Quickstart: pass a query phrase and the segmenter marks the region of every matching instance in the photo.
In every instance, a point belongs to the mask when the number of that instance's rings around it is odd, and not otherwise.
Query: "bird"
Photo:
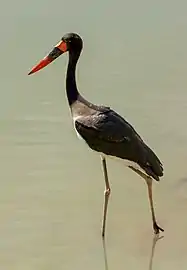
[[[76,33],[66,33],[61,39],[53,48],[48,55],[44,57],[41,61],[32,68],[28,75],[30,75],[42,69],[52,62],[65,52],[68,52],[69,57],[66,76],[66,90],[67,98],[70,109],[74,127],[78,137],[84,141],[91,149],[99,154],[101,158],[101,163],[104,176],[105,185],[103,209],[102,224],[102,237],[105,237],[106,220],[107,216],[109,198],[111,191],[106,160],[108,158],[116,158],[122,160],[127,167],[144,179],[147,185],[149,202],[152,216],[152,225],[154,233],[157,234],[164,231],[157,223],[153,202],[152,187],[153,180],[159,181],[163,174],[163,165],[159,159],[153,151],[143,140],[130,123],[129,123],[121,116],[111,108],[107,106],[94,104],[85,99],[79,92],[76,81],[76,69],[77,63],[83,48],[83,39]]]

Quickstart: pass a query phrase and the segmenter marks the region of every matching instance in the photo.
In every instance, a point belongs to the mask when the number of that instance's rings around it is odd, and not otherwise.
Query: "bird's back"
[[[75,127],[78,132],[86,142],[89,146],[92,149],[103,154],[119,158],[136,163],[150,176],[158,181],[159,177],[163,175],[163,169],[162,165],[160,161],[156,155],[144,142],[132,126],[123,118],[114,111],[106,107],[99,107],[103,109],[100,110],[98,106],[94,113],[80,116],[75,122]]]

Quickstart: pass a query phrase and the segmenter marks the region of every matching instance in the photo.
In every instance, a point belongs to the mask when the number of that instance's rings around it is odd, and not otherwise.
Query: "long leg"
[[[102,155],[101,158],[103,170],[105,182],[104,200],[103,216],[102,225],[102,236],[104,239],[105,233],[106,221],[107,211],[108,203],[110,192],[110,187],[108,177],[106,162],[106,160]]]
[[[147,183],[148,191],[149,200],[151,211],[152,217],[153,227],[155,234],[158,234],[160,230],[161,231],[163,232],[164,230],[157,225],[155,213],[153,204],[152,191],[152,178],[148,176],[142,172],[130,166],[131,169],[145,179],[146,183]]]
[[[157,225],[155,214],[153,203],[152,192],[152,180],[151,178],[147,178],[146,182],[148,187],[148,192],[150,204],[152,216],[153,223],[153,227],[156,235],[157,234],[159,233],[159,231],[163,231],[161,232],[165,231]]]

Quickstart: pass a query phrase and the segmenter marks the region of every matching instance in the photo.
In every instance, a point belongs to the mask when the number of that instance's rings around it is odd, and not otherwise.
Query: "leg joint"
[[[105,196],[109,196],[111,192],[111,189],[109,188],[105,190],[104,193]]]

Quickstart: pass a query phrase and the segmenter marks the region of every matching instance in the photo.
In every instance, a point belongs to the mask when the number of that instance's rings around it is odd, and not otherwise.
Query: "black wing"
[[[163,168],[161,162],[151,149],[145,144],[141,138],[130,124],[126,121],[119,115],[112,110],[109,110],[105,112],[98,112],[94,114],[85,117],[81,117],[75,121],[75,127],[78,132],[92,149],[99,152],[112,156],[117,157],[135,162],[146,171],[146,173],[154,178],[154,179],[159,180],[159,176],[163,176]]]

